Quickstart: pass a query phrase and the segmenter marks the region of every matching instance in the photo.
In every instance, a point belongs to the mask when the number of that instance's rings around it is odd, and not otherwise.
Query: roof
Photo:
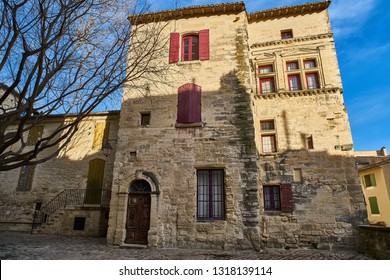
[[[135,15],[128,18],[132,24],[151,23],[149,22],[165,21],[183,18],[221,14],[238,13],[246,10],[244,2],[235,2],[233,3],[226,3],[210,5],[191,6],[182,8],[175,9],[143,14]]]
[[[235,2],[231,3],[227,3],[208,5],[191,6],[182,8],[135,15],[128,18],[133,25],[161,21],[166,21],[178,19],[212,15],[237,13],[245,11],[246,13],[246,8],[244,2]],[[292,16],[300,14],[318,12],[327,9],[330,4],[330,0],[323,0],[323,1],[283,7],[260,11],[248,14],[248,18],[249,22],[253,22],[273,18]]]
[[[268,19],[275,18],[291,16],[310,13],[319,12],[324,10],[328,8],[330,4],[330,0],[323,1],[303,4],[299,5],[286,6],[284,7],[265,10],[252,13],[248,14],[248,19],[249,23]]]
[[[364,171],[370,169],[383,166],[383,165],[390,164],[390,156],[389,158],[380,162],[375,163],[371,164],[368,165],[358,169],[359,173],[360,171]]]

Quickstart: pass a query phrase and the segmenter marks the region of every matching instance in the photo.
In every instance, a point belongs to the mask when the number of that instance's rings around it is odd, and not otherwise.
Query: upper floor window
[[[33,146],[37,144],[37,143],[42,137],[43,132],[44,128],[43,126],[35,126],[30,128],[27,139],[27,143],[25,143],[29,146]]]
[[[151,113],[149,112],[142,112],[141,115],[141,126],[148,126],[150,125]]]
[[[110,124],[109,122],[100,122],[95,124],[94,135],[93,143],[92,144],[92,149],[95,150],[99,150],[103,149],[104,143],[105,145],[108,141],[109,134]]]
[[[263,65],[259,66],[258,70],[259,74],[259,81],[260,93],[263,94],[271,93],[275,92],[275,74],[273,64],[266,64],[268,65]]]
[[[288,75],[288,79],[289,89],[291,91],[297,91],[302,89],[300,78],[300,75],[298,74],[294,74],[292,75]]]
[[[281,33],[281,39],[288,39],[293,38],[293,33],[291,29],[287,30],[282,30]]]
[[[260,122],[261,138],[262,144],[262,152],[265,153],[273,153],[277,151],[276,142],[276,134],[274,120],[263,120],[261,121]]]
[[[307,73],[305,74],[306,78],[307,88],[310,89],[316,89],[320,87],[319,84],[319,82],[318,73]]]
[[[22,166],[20,170],[19,180],[18,182],[17,191],[30,191],[32,187],[32,185],[35,169],[35,165],[28,165],[26,166]]]
[[[376,186],[376,181],[375,176],[372,172],[371,174],[364,175],[363,178],[363,183],[365,187],[369,187]]]
[[[175,63],[180,61],[180,52],[181,54],[181,61],[210,60],[209,39],[209,29],[206,30],[201,30],[196,33],[187,34],[183,36],[176,32],[170,34],[170,42],[169,59],[169,63]]]
[[[182,61],[186,61],[199,60],[199,39],[198,35],[187,35],[189,36],[184,36],[182,42]]]
[[[284,212],[289,213],[293,212],[293,197],[292,188],[291,184],[280,184],[282,185],[263,186],[263,193],[264,211],[280,211]]]
[[[201,122],[201,87],[193,83],[189,83],[182,86],[178,89],[178,94],[177,117],[177,123],[182,124],[197,123]]]
[[[296,70],[300,68],[299,67],[298,61],[289,61],[291,62],[287,62],[286,65],[288,71]]]

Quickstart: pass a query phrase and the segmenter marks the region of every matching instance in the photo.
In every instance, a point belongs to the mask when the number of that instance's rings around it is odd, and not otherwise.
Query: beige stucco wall
[[[91,159],[102,159],[106,161],[104,179],[104,188],[111,189],[112,175],[112,170],[114,158],[114,152],[107,158],[101,150],[93,150],[92,145],[94,134],[95,124],[102,122],[110,122],[110,133],[109,137],[111,145],[115,152],[117,129],[118,131],[118,114],[104,114],[99,114],[93,115],[81,123],[79,129],[76,134],[66,147],[55,157],[46,162],[36,165],[31,190],[25,191],[18,191],[17,189],[20,172],[20,168],[4,172],[0,172],[0,208],[3,214],[0,220],[0,227],[4,229],[26,230],[30,230],[36,202],[41,202],[43,206],[62,191],[69,188],[86,188],[89,163]],[[43,136],[49,135],[63,120],[59,117],[57,118],[53,117],[44,123]],[[43,154],[49,154],[49,150]]]
[[[367,207],[368,217],[370,224],[376,224],[381,225],[390,226],[390,164],[388,163],[386,164],[367,169],[359,171],[360,180],[363,190]],[[364,176],[370,174],[374,174],[376,182],[376,186],[365,187],[363,182]],[[372,214],[371,207],[369,201],[369,197],[376,197],[378,205],[379,210],[379,214]]]

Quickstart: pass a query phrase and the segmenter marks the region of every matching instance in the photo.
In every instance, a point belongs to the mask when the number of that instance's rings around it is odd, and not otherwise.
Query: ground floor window
[[[224,171],[220,169],[203,169],[197,171],[197,220],[220,220],[224,219],[225,215],[224,194]]]
[[[292,188],[291,184],[283,184],[279,185],[267,185],[263,186],[263,193],[264,211],[279,211],[287,213],[293,212],[293,197]]]

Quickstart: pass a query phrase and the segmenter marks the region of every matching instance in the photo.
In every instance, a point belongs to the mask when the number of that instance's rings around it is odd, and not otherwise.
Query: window
[[[224,219],[224,171],[219,169],[213,170],[197,170],[197,220],[220,220]]]
[[[18,182],[17,191],[30,191],[32,187],[32,185],[35,169],[35,165],[28,165],[26,166],[22,166],[20,170],[19,180]]]
[[[102,123],[97,123],[95,124],[94,137],[93,142],[92,149],[96,150],[100,150],[102,149],[104,144],[107,143],[109,134],[109,126],[110,126],[108,122],[100,122]]]
[[[281,33],[281,39],[288,39],[293,38],[293,33],[291,29],[287,30],[282,30]]]
[[[277,151],[276,146],[276,140],[275,127],[274,120],[264,120],[260,121],[260,128],[262,133],[261,137],[262,145],[262,152],[265,153],[272,153]]]
[[[377,197],[369,197],[369,201],[371,212],[371,214],[380,214],[379,208],[377,200]]]
[[[31,127],[29,130],[27,141],[26,145],[27,144],[29,146],[33,146],[37,144],[38,140],[40,140],[42,136],[44,127],[42,126],[33,126],[35,127]]]
[[[144,112],[142,113],[141,114],[141,126],[148,126],[150,125],[151,113],[149,112]]]
[[[305,69],[309,69],[316,68],[316,61],[314,59],[310,59],[308,60],[304,60],[304,67]]]
[[[300,76],[299,74],[295,74],[293,75],[288,75],[289,90],[292,91],[297,91],[302,89],[301,85]]]
[[[266,94],[275,92],[275,76],[273,64],[266,64],[268,65],[263,65],[259,66],[258,70],[259,76],[259,81],[260,93],[262,94]]]
[[[307,145],[307,149],[314,149],[313,138],[312,136],[308,136],[306,139]]]
[[[283,184],[279,185],[263,186],[263,190],[264,210],[267,211],[280,211],[290,213],[293,211],[293,200],[292,189],[291,184]]]
[[[290,61],[292,62],[287,62],[286,65],[286,67],[288,71],[297,70],[299,69],[299,66],[298,61]]]
[[[306,77],[307,87],[309,89],[315,89],[319,88],[319,83],[318,74],[316,73],[306,73]]]
[[[376,186],[376,181],[375,176],[372,172],[371,174],[364,175],[363,177],[363,181],[364,187],[369,187]]]
[[[198,60],[199,58],[199,40],[198,35],[191,35],[183,37],[182,48],[182,61],[187,61]]]
[[[170,38],[169,63],[175,63],[180,61],[180,52],[181,54],[181,61],[210,60],[209,39],[209,30],[200,30],[198,33],[181,36],[179,32],[171,33]]]
[[[274,79],[275,78],[272,77],[268,78],[261,78],[260,81],[260,92],[263,94],[275,92]]]
[[[189,83],[182,86],[178,89],[178,96],[177,119],[177,123],[182,124],[197,123],[201,123],[201,87],[195,84]]]

